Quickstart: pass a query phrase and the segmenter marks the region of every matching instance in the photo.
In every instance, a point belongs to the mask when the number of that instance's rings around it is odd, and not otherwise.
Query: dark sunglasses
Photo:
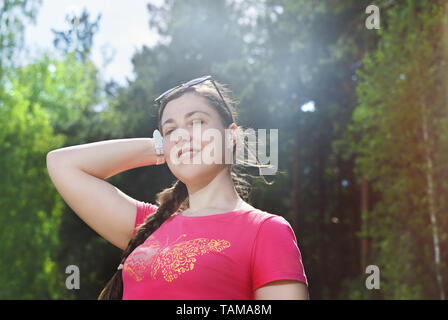
[[[160,100],[165,96],[171,92],[181,87],[190,87],[206,81],[210,80],[216,89],[218,93],[225,105],[228,110],[230,111],[230,110],[222,95],[220,91],[213,80],[211,75],[207,75],[209,76],[205,76],[191,80],[187,82],[172,88],[168,90],[163,93],[158,97],[154,101],[159,103],[160,106]]]

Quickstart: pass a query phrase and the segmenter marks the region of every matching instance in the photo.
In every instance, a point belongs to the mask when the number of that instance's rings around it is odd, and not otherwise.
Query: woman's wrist
[[[147,154],[149,161],[149,165],[159,165],[165,163],[165,158],[163,154],[160,154],[160,149],[158,155],[158,151],[156,147],[156,143],[154,138],[148,138],[148,145]]]

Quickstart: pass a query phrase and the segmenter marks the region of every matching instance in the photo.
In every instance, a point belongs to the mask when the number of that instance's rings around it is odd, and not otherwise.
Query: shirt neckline
[[[183,219],[196,220],[201,220],[213,218],[221,216],[227,216],[238,213],[243,212],[247,212],[254,211],[254,209],[238,209],[236,210],[230,211],[222,213],[213,214],[202,216],[187,216],[183,215],[181,211],[178,211],[177,216],[179,216],[183,218]]]

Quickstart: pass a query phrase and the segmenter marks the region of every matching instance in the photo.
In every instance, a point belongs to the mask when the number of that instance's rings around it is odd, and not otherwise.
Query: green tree
[[[357,89],[359,104],[353,115],[353,123],[351,127],[352,150],[356,155],[356,170],[358,178],[364,176],[371,182],[376,199],[372,209],[364,213],[363,220],[367,227],[360,236],[371,238],[373,248],[368,260],[381,268],[381,291],[385,299],[402,299],[445,298],[447,283],[446,274],[447,250],[447,219],[442,214],[447,211],[445,196],[447,191],[445,181],[441,177],[446,177],[448,168],[446,160],[447,120],[444,79],[447,72],[443,48],[442,27],[446,18],[445,6],[437,2],[404,1],[387,12],[387,26],[379,30],[380,40],[378,50],[364,57],[362,70],[358,72],[361,81]]]
[[[0,161],[3,171],[0,187],[0,222],[1,254],[0,267],[2,271],[0,275],[0,299],[7,299],[60,298],[63,294],[63,286],[64,282],[58,270],[55,254],[58,248],[58,229],[60,220],[62,205],[47,177],[45,158],[48,151],[59,146],[63,143],[63,137],[54,135],[48,113],[39,102],[31,101],[25,98],[20,88],[12,86],[7,94],[1,95],[0,114]]]
[[[81,141],[89,139],[89,134],[97,134],[95,127],[99,120],[92,108],[99,101],[96,68],[90,63],[83,63],[77,60],[73,54],[67,54],[63,60],[58,60],[45,53],[43,57],[23,67],[9,69],[5,82],[8,89],[0,98],[0,160],[4,173],[1,182],[0,203],[1,217],[1,270],[0,281],[1,285],[0,296],[4,298],[25,299],[40,298],[55,299],[71,297],[71,293],[65,287],[65,267],[69,264],[79,264],[79,260],[74,262],[65,251],[64,240],[60,232],[61,224],[68,216],[63,214],[67,209],[48,176],[46,165],[46,154],[52,150]]]

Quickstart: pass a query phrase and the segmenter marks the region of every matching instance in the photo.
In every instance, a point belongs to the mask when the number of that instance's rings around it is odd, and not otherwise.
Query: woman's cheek
[[[167,139],[166,140],[164,144],[164,154],[166,155],[166,159],[170,160],[168,161],[173,161],[173,154],[175,147],[174,149],[174,144]]]

